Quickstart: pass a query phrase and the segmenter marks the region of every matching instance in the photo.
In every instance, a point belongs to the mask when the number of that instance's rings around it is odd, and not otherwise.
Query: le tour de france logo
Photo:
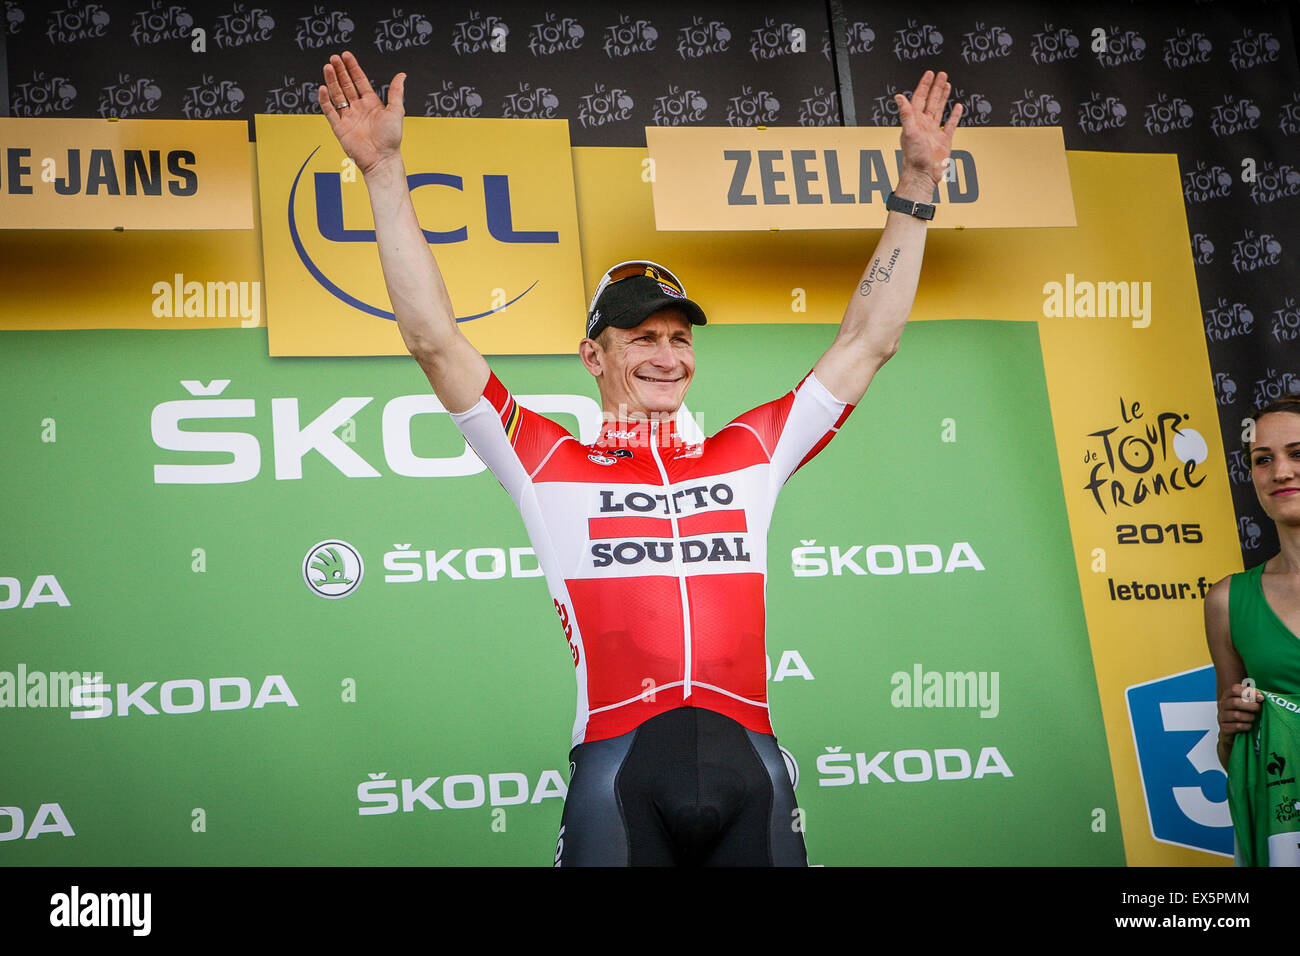
[[[321,597],[331,599],[347,597],[359,587],[364,575],[364,563],[358,551],[345,541],[330,539],[318,543],[308,550],[302,562],[302,573],[304,581],[312,592]]]
[[[1203,435],[1189,425],[1191,415],[1164,407],[1148,405],[1119,396],[1118,415],[1090,434],[1083,459],[1089,473],[1084,489],[1104,515],[1140,505],[1150,497],[1174,498],[1195,490],[1204,482],[1209,451],[1208,444]]]
[[[308,154],[295,175],[288,195],[287,221],[290,238],[297,257],[314,281],[340,302],[361,313],[392,321],[395,313],[377,302],[367,301],[355,289],[355,251],[377,242],[374,228],[355,228],[344,220],[343,182],[353,183],[360,177],[355,168],[341,170],[318,159],[319,145]],[[511,175],[498,173],[477,173],[420,170],[406,176],[410,193],[434,187],[459,191],[475,202],[471,221],[440,230],[421,228],[436,255],[439,246],[469,242],[484,245],[488,237],[496,244],[559,244],[558,230],[516,228],[511,203]],[[465,322],[502,312],[523,298],[539,283],[522,278],[491,301],[489,309],[456,317],[456,322]]]

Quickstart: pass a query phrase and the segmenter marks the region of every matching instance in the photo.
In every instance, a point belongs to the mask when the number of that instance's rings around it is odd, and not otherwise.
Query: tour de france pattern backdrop
[[[1061,126],[1068,149],[1177,153],[1223,442],[1227,445],[1240,549],[1248,568],[1277,551],[1276,535],[1256,502],[1236,437],[1241,421],[1260,400],[1300,391],[1300,306],[1290,277],[1300,269],[1300,246],[1294,236],[1300,181],[1295,155],[1300,129],[1300,74],[1294,41],[1293,4],[1277,0],[1130,3],[1116,0],[1073,7],[1050,3],[845,2],[844,41],[851,86],[839,89],[832,53],[835,38],[823,3],[800,0],[755,5],[725,0],[655,2],[436,4],[424,2],[362,4],[343,0],[177,0],[4,0],[0,39],[7,44],[10,115],[250,120],[256,114],[313,113],[323,58],[348,47],[358,54],[381,95],[394,72],[407,71],[407,115],[569,119],[574,146],[643,146],[643,126],[811,126],[840,124],[846,98],[862,126],[896,123],[893,93],[909,91],[924,68],[947,69],[965,111],[963,126]]]

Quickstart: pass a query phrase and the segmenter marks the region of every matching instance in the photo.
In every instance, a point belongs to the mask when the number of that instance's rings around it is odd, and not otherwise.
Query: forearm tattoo
[[[889,282],[902,250],[896,246],[892,251],[887,263],[882,266],[881,257],[877,256],[873,261],[866,275],[859,288],[859,294],[864,297],[870,295],[875,284]]]

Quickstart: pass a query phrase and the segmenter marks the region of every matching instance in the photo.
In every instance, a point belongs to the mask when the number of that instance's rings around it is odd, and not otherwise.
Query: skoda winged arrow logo
[[[331,599],[343,598],[353,593],[362,581],[364,574],[364,564],[358,551],[346,542],[334,539],[319,542],[307,552],[302,562],[302,575],[308,587],[318,596]]]

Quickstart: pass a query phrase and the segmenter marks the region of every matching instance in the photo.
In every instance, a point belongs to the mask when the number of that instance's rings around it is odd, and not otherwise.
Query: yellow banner
[[[685,283],[689,295],[703,307],[711,323],[839,323],[879,237],[879,229],[746,232],[657,231],[645,149],[576,147],[573,151],[585,287],[593,290],[606,267],[623,260],[647,258],[669,266]],[[1029,306],[1041,298],[1040,285],[1028,285],[1016,266],[1022,256],[1033,256],[1048,237],[1059,248],[1090,240],[1069,229],[1051,231],[1008,229],[969,231],[930,230],[922,275],[911,322],[940,318],[985,318],[1036,322],[1042,310]],[[1115,242],[1109,235],[1090,241]]]
[[[403,153],[416,212],[447,283],[461,328],[480,351],[490,354],[575,352],[582,335],[585,308],[567,120],[408,118],[404,126]],[[271,355],[364,355],[407,354],[393,318],[380,267],[367,191],[362,177],[337,144],[323,117],[258,115],[256,121],[269,344]]]
[[[265,325],[258,223],[255,208],[253,228],[248,230],[118,231],[78,230],[0,231],[0,260],[6,264],[0,301],[0,330],[89,329],[178,329],[251,328]],[[254,175],[254,145],[245,141],[239,148],[248,178]]]
[[[1076,233],[1040,233],[1036,249],[1015,250],[1004,275],[984,275],[983,283],[1018,282],[1027,311],[1037,313],[1063,485],[1112,763],[1128,862],[1132,865],[1211,865],[1228,861],[1201,849],[1184,816],[1203,826],[1224,826],[1228,820],[1227,803],[1215,800],[1212,782],[1218,773],[1212,679],[1205,698],[1189,698],[1176,685],[1178,675],[1209,664],[1203,627],[1204,596],[1210,584],[1241,567],[1241,556],[1186,222],[1177,156],[1081,153],[1069,156],[1080,216]],[[1162,702],[1149,726],[1127,694],[1139,685]],[[1186,785],[1176,802],[1170,797],[1169,779]]]
[[[247,162],[247,126],[241,121],[120,120],[33,118],[0,118],[0,228],[29,230],[44,229],[204,230],[253,228],[250,171]]]
[[[884,203],[896,185],[901,162],[898,127],[802,128],[646,127],[649,162],[644,174],[653,185],[655,220],[659,230],[859,229],[884,227]],[[1052,227],[1076,224],[1062,134],[1058,127],[959,129],[945,173],[931,201],[938,205],[932,226],[946,228]]]

